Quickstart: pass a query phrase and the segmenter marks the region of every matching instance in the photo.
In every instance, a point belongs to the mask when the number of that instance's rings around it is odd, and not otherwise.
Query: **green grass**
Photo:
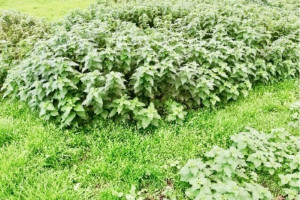
[[[49,20],[53,20],[58,19],[65,15],[68,11],[75,9],[88,7],[92,2],[95,2],[95,0],[0,0],[0,10],[9,9],[13,9],[21,11],[29,14],[32,15],[45,18]]]
[[[268,131],[276,127],[286,127],[290,119],[289,105],[298,99],[298,81],[288,80],[269,86],[259,86],[245,99],[240,99],[214,111],[203,109],[189,112],[188,118],[183,125],[168,124],[164,123],[160,128],[142,132],[136,130],[134,126],[117,124],[111,121],[97,123],[92,126],[64,131],[58,129],[55,125],[43,121],[25,105],[18,102],[10,103],[4,100],[0,104],[0,199],[114,199],[110,191],[115,190],[127,192],[133,184],[140,188],[147,188],[150,195],[166,186],[167,180],[175,184],[176,192],[182,194],[183,185],[179,181],[176,170],[169,167],[165,169],[163,166],[174,160],[178,160],[182,165],[190,158],[198,157],[214,145],[219,145],[223,147],[229,146],[229,137],[249,126],[254,127],[259,130]],[[80,182],[78,191],[73,189]]]

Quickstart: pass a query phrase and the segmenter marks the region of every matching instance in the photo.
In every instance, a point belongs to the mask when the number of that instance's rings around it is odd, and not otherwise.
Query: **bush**
[[[31,50],[33,46],[36,41],[44,36],[47,29],[47,25],[41,21],[18,12],[14,11],[4,11],[0,13],[0,87],[2,84],[6,76],[8,69],[10,69],[12,65],[17,63],[24,58],[27,53]]]
[[[63,21],[52,26],[52,33],[48,39],[40,40],[29,57],[11,70],[4,86],[5,95],[19,98],[29,103],[31,107],[39,109],[42,116],[55,119],[65,126],[72,125],[95,116],[102,118],[111,117],[118,118],[122,120],[133,119],[137,121],[139,126],[145,128],[149,125],[157,125],[161,116],[166,115],[168,120],[182,120],[184,116],[183,107],[189,108],[210,107],[247,95],[255,83],[267,83],[289,77],[298,76],[298,45],[299,27],[296,9],[241,0],[229,1],[202,1],[174,2],[170,0],[157,3],[153,2],[133,1],[114,3],[107,1],[92,6],[88,12],[74,12]],[[175,111],[170,111],[170,107]]]

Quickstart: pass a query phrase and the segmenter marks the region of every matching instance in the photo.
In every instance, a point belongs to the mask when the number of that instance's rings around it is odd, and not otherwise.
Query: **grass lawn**
[[[0,8],[1,10],[6,9],[13,9],[17,10],[36,16],[48,19],[49,20],[53,20],[58,19],[65,15],[68,11],[75,9],[88,7],[91,3],[95,1],[96,0],[0,0]]]
[[[215,145],[226,147],[230,146],[229,137],[249,126],[268,133],[272,128],[283,127],[288,128],[287,124],[291,118],[290,105],[299,98],[298,80],[287,80],[272,85],[262,86],[256,86],[247,98],[240,98],[236,101],[216,110],[200,109],[196,111],[189,111],[188,117],[182,125],[163,123],[159,128],[145,131],[139,131],[132,125],[115,123],[111,121],[99,122],[89,126],[60,131],[54,124],[42,120],[36,112],[32,111],[23,103],[0,100],[0,199],[33,199],[113,199],[112,190],[128,192],[133,184],[139,189],[147,188],[150,196],[172,182],[181,200],[185,185],[179,182],[179,177],[176,170],[170,167],[170,163],[177,161],[183,165],[188,159],[198,157]],[[15,9],[52,20],[60,18],[68,11],[75,8],[88,6],[93,0],[0,0],[0,9]],[[278,186],[273,182],[272,190],[276,193]]]
[[[94,126],[77,129],[61,131],[52,124],[41,120],[36,113],[30,111],[28,107],[18,102],[10,103],[3,100],[0,104],[0,199],[83,199],[87,198],[98,199],[113,199],[110,191],[115,190],[128,192],[132,185],[148,189],[150,193],[162,188],[169,182],[175,182],[176,191],[180,194],[183,187],[178,181],[177,171],[169,167],[166,170],[163,166],[175,160],[183,164],[190,158],[197,157],[209,149],[212,145],[228,146],[230,135],[239,132],[249,125],[259,130],[268,131],[275,127],[286,127],[290,119],[289,105],[298,99],[298,81],[288,80],[271,86],[257,86],[247,99],[241,99],[215,111],[206,110],[190,111],[188,118],[183,125],[164,124],[158,129],[151,130],[147,132],[139,132],[133,126],[116,124],[111,121],[99,123]],[[276,190],[276,185],[272,188]]]

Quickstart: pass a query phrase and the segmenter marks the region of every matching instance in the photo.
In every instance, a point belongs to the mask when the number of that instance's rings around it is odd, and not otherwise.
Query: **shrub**
[[[25,14],[20,13],[15,11],[4,11],[0,13],[0,87],[2,84],[6,76],[7,72],[12,66],[12,65],[17,63],[24,58],[27,53],[31,50],[33,46],[36,41],[44,36],[47,29],[47,25],[40,20],[30,17]]]
[[[28,102],[31,107],[39,109],[42,116],[55,119],[65,126],[77,123],[95,116],[102,118],[110,117],[137,120],[139,127],[145,128],[149,125],[157,125],[160,118],[167,113],[167,120],[182,120],[184,115],[183,108],[213,107],[219,104],[247,95],[253,84],[260,83],[267,83],[289,77],[295,77],[298,73],[298,43],[299,27],[296,10],[287,8],[240,0],[211,2],[203,1],[174,2],[170,0],[158,3],[154,1],[133,1],[114,3],[107,1],[92,6],[88,12],[78,11],[69,15],[65,20],[53,26],[49,38],[39,41],[28,58],[11,70],[4,86],[5,95],[19,98]],[[177,102],[172,107],[173,111],[170,111],[169,101]]]

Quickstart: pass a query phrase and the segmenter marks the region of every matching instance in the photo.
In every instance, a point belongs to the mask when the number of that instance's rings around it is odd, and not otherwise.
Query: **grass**
[[[27,13],[31,15],[40,17],[45,18],[49,20],[55,20],[60,18],[65,15],[68,11],[75,9],[88,7],[91,3],[95,1],[96,0],[0,0],[0,10],[9,9],[13,9],[21,11]]]
[[[226,106],[213,111],[205,109],[189,112],[188,118],[183,125],[169,124],[165,123],[158,129],[141,132],[137,131],[134,126],[117,124],[111,121],[98,123],[87,127],[63,131],[58,129],[55,125],[43,121],[25,105],[18,102],[9,103],[3,100],[0,104],[0,199],[114,199],[111,190],[128,192],[132,184],[141,188],[147,188],[150,196],[171,182],[175,183],[176,193],[182,194],[183,185],[179,181],[176,170],[163,167],[169,163],[176,160],[183,164],[190,158],[198,157],[214,145],[225,147],[229,145],[229,137],[249,126],[254,127],[259,130],[268,131],[276,127],[286,127],[290,119],[289,105],[298,99],[298,81],[289,80],[269,86],[258,86],[247,99],[242,98],[235,102],[230,103]]]

